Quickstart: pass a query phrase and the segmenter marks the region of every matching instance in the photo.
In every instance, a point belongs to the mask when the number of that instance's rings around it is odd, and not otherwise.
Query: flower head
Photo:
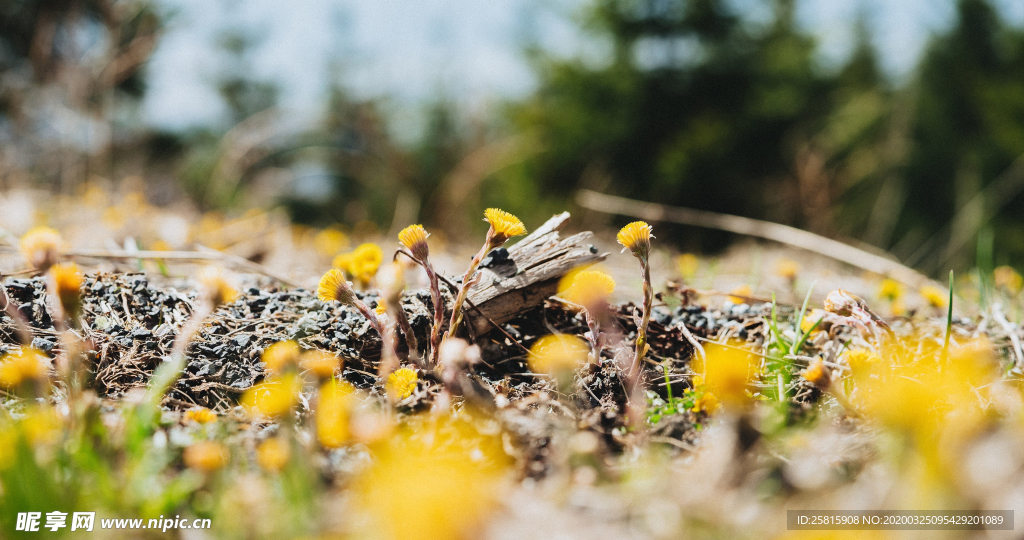
[[[877,354],[866,348],[856,347],[858,348],[852,348],[843,353],[840,358],[845,360],[851,371],[854,378],[859,380],[867,377],[880,364],[881,359]]]
[[[530,349],[528,360],[531,370],[537,373],[545,373],[552,374],[570,372],[586,362],[589,354],[589,347],[584,341],[574,336],[563,334],[552,334],[540,338]]]
[[[81,287],[83,282],[83,278],[77,266],[73,263],[53,265],[50,269],[58,298],[64,311],[69,317],[73,319],[77,318],[81,308]]]
[[[428,234],[422,225],[416,224],[406,227],[397,235],[402,246],[409,250],[416,260],[422,262],[427,260],[429,253],[429,247],[427,242]]]
[[[523,235],[527,233],[526,228],[519,218],[505,211],[495,208],[489,208],[485,210],[485,219],[490,225],[491,230],[492,246],[495,247],[502,245],[510,238]]]
[[[748,300],[753,294],[753,292],[749,285],[744,284],[744,285],[737,287],[730,291],[729,300],[735,304],[742,304],[748,301]]]
[[[232,302],[238,297],[238,292],[235,288],[229,281],[221,267],[210,266],[203,269],[199,274],[198,279],[202,287],[203,295],[211,305],[215,308],[221,305]]]
[[[789,259],[780,259],[776,264],[775,270],[777,275],[791,281],[795,279],[800,271],[800,265],[794,261]]]
[[[188,467],[205,472],[212,472],[222,468],[228,463],[229,455],[227,448],[222,444],[212,441],[200,441],[186,448],[183,455],[184,462]]]
[[[997,268],[993,271],[994,284],[999,288],[1006,290],[1012,296],[1016,296],[1024,286],[1024,277],[1013,268],[1005,265]]]
[[[289,340],[271,344],[263,353],[261,358],[265,365],[266,370],[278,375],[282,373],[289,367],[298,363],[302,351],[295,341]]]
[[[878,297],[892,302],[897,300],[903,296],[903,287],[901,283],[891,278],[886,278],[880,284],[878,292]]]
[[[399,400],[407,398],[415,391],[418,381],[418,375],[413,369],[406,367],[395,371],[388,376],[386,387],[388,392],[394,399]]]
[[[317,437],[323,447],[330,448],[336,448],[345,444],[350,439],[350,431],[349,426],[350,412],[354,403],[354,388],[349,383],[341,382],[327,382],[321,387],[316,420]]]
[[[20,241],[21,250],[26,260],[34,267],[44,271],[58,261],[63,240],[59,232],[54,229],[43,226],[39,226],[31,229],[23,235]]]
[[[336,228],[331,227],[322,230],[317,233],[313,240],[314,247],[318,253],[326,257],[336,254],[342,249],[347,248],[349,244],[349,238],[344,232]]]
[[[589,308],[606,300],[614,290],[616,285],[614,279],[609,275],[598,270],[582,270],[568,275],[561,280],[559,287],[559,295],[569,301]]]
[[[709,344],[706,348],[706,362],[698,366],[704,371],[706,388],[714,393],[719,399],[727,404],[741,404],[748,400],[747,392],[751,374],[754,368],[747,351],[732,347],[728,347],[718,344]]]
[[[637,221],[624,226],[617,235],[617,242],[623,246],[623,252],[627,249],[642,260],[646,260],[649,254],[650,248],[650,241],[653,237],[652,232],[652,227],[644,221]]]
[[[269,472],[278,472],[286,465],[290,458],[290,450],[287,441],[280,437],[272,437],[262,442],[257,448],[257,461],[261,467]]]
[[[320,350],[312,350],[303,354],[299,363],[301,367],[321,379],[328,379],[332,377],[341,364],[340,359],[335,355],[326,351]]]
[[[820,358],[815,358],[806,369],[801,371],[801,376],[820,390],[827,390],[831,385],[832,380],[831,373]]]
[[[349,264],[350,273],[354,279],[364,286],[368,285],[377,272],[383,260],[383,251],[378,245],[371,243],[365,243],[358,246],[352,253],[352,258]]]
[[[301,382],[293,375],[292,375],[264,382],[254,386],[245,392],[240,400],[240,404],[253,415],[274,418],[283,416],[293,407],[298,400],[298,396],[301,389]]]
[[[708,414],[714,413],[720,406],[720,402],[716,396],[711,392],[705,391],[695,400],[691,411],[696,412],[704,412]]]
[[[351,304],[357,299],[350,283],[346,281],[344,273],[338,269],[331,269],[324,274],[319,282],[317,294],[319,299],[324,302],[337,301],[343,304]]]
[[[681,276],[686,280],[692,280],[696,275],[699,268],[700,262],[699,258],[695,255],[691,253],[687,253],[677,256],[675,260],[677,268]]]
[[[946,292],[939,287],[928,285],[920,289],[919,293],[927,302],[931,307],[940,308],[946,307],[948,300]]]
[[[186,412],[184,417],[186,421],[201,424],[214,423],[217,419],[217,414],[209,409],[203,407],[196,409],[191,409]]]
[[[47,375],[49,362],[45,354],[33,347],[21,347],[0,359],[0,386],[11,388],[19,386],[23,381],[32,380],[43,380]]]

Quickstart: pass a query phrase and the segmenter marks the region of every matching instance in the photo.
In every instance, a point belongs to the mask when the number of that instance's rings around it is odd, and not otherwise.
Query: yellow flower
[[[717,397],[711,392],[705,392],[694,401],[694,405],[691,409],[692,412],[704,412],[708,414],[712,414],[720,407],[720,403]]]
[[[416,390],[418,379],[418,375],[414,370],[406,367],[398,369],[389,375],[387,380],[386,387],[389,395],[397,400],[401,400],[410,396]]]
[[[510,238],[526,234],[527,230],[519,218],[505,211],[495,208],[489,208],[485,210],[485,220],[490,224],[492,245],[494,247],[502,245]]]
[[[747,300],[753,293],[751,289],[748,285],[743,285],[733,289],[730,293],[729,300],[735,304],[741,304],[747,302]]]
[[[355,294],[348,281],[346,281],[344,273],[338,269],[331,269],[324,274],[319,283],[318,288],[318,298],[324,302],[337,301],[343,304],[352,304],[356,299]]]
[[[428,234],[422,225],[415,224],[407,227],[397,235],[402,246],[409,250],[413,257],[422,262],[426,260],[429,254],[429,247],[427,242]]]
[[[328,379],[332,377],[341,364],[339,358],[335,355],[326,351],[320,350],[312,350],[303,354],[300,363],[301,367],[321,379]]]
[[[280,417],[288,413],[298,400],[298,396],[301,389],[301,383],[293,374],[282,378],[264,382],[252,387],[243,394],[239,404],[246,408],[251,415],[275,418]]]
[[[332,227],[324,229],[318,232],[312,241],[315,249],[321,256],[328,257],[337,253],[349,245],[349,237],[342,231]]]
[[[265,369],[274,374],[281,374],[285,372],[287,368],[298,363],[301,352],[299,345],[295,341],[289,340],[272,344],[264,351],[261,358],[265,365]]]
[[[58,298],[65,313],[70,317],[77,317],[81,307],[81,288],[83,281],[83,277],[78,268],[74,263],[68,263],[54,265],[50,269]]]
[[[200,408],[198,409],[191,409],[185,412],[185,417],[186,421],[194,422],[200,424],[206,424],[215,422],[217,419],[217,414],[209,409],[205,408]]]
[[[852,348],[842,354],[841,359],[844,359],[849,366],[855,379],[860,380],[871,374],[879,364],[882,359],[876,354],[869,349],[857,347],[859,348]]]
[[[787,259],[780,259],[776,264],[776,274],[779,276],[791,281],[795,279],[799,273],[800,269],[800,265],[794,261]]]
[[[998,288],[1006,290],[1010,295],[1015,296],[1019,293],[1024,285],[1024,277],[1013,268],[1005,265],[997,268],[993,271],[994,283]]]
[[[37,269],[46,270],[58,261],[63,240],[59,232],[49,227],[39,226],[33,228],[23,235],[20,241],[21,250],[27,262]]]
[[[930,306],[937,308],[942,308],[946,306],[948,300],[947,293],[939,287],[929,285],[921,288],[919,292],[922,297],[927,301]]]
[[[183,455],[184,462],[188,467],[205,472],[212,472],[222,468],[228,463],[229,455],[227,448],[222,444],[212,441],[200,441],[186,448]]]
[[[382,298],[378,302],[373,311],[378,315],[385,315],[387,311],[386,306]]]
[[[528,362],[532,371],[536,373],[554,374],[568,372],[574,370],[586,362],[589,354],[589,346],[582,340],[574,336],[563,334],[552,334],[541,338],[531,347]]]
[[[891,278],[886,278],[880,284],[878,292],[878,297],[893,302],[902,297],[903,293],[903,285],[899,282]]]
[[[583,270],[566,275],[559,283],[559,296],[571,302],[590,308],[598,305],[607,300],[614,290],[616,285],[614,279],[609,275],[598,270]]]
[[[47,376],[49,360],[45,354],[38,350],[31,347],[21,347],[6,355],[0,361],[0,386],[11,388],[19,386],[22,382],[30,380],[44,380]]]
[[[480,537],[479,527],[500,503],[504,464],[500,441],[471,433],[469,429],[442,425],[427,432],[401,433],[380,446],[372,463],[352,484],[353,502],[360,516],[365,516],[367,521],[357,536],[403,540],[431,539],[450,540]]]
[[[376,274],[383,260],[383,252],[378,245],[371,243],[365,243],[358,246],[352,253],[352,259],[349,264],[350,273],[358,282],[364,286],[368,284]]]
[[[345,444],[350,437],[349,421],[351,409],[354,401],[354,388],[349,383],[327,382],[321,387],[316,419],[317,436],[320,444],[326,448],[336,448]]]
[[[215,308],[221,305],[232,302],[238,297],[238,292],[227,278],[223,270],[218,267],[210,266],[204,268],[199,274],[198,279],[202,287],[204,296],[211,305]]]
[[[645,222],[641,221],[637,221],[628,224],[621,229],[617,235],[617,242],[623,246],[623,251],[629,250],[636,256],[642,260],[646,260],[649,254],[651,237],[653,238],[651,226]]]
[[[808,367],[800,372],[801,376],[808,381],[821,390],[828,390],[832,383],[831,373],[820,358],[815,358]]]
[[[696,275],[699,268],[700,262],[698,257],[690,252],[677,256],[675,262],[680,275],[686,280],[692,280]]]
[[[353,258],[353,253],[350,252],[339,254],[332,259],[332,267],[340,270],[351,276],[350,271]]]
[[[272,437],[262,442],[257,448],[257,461],[261,467],[269,472],[278,472],[286,465],[290,458],[290,449],[286,440],[280,437]]]
[[[733,347],[728,347],[715,343],[707,345],[705,349],[707,359],[706,363],[697,360],[697,371],[703,371],[707,389],[711,391],[722,401],[726,404],[742,404],[748,400],[747,390],[754,367],[747,351]]]

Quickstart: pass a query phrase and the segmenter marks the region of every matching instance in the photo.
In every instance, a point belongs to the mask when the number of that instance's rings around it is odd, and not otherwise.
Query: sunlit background
[[[1024,4],[1010,0],[730,0],[380,1],[300,0],[293,2],[91,0],[79,2],[11,0],[0,8],[0,181],[5,189],[40,188],[74,194],[94,185],[121,195],[140,192],[150,204],[238,214],[252,207],[285,209],[296,223],[393,230],[396,224],[420,221],[457,238],[485,205],[500,205],[536,221],[573,203],[574,190],[586,188],[638,199],[771,220],[889,252],[905,263],[933,275],[974,264],[978,246],[994,245],[998,265],[1024,263],[1024,224],[1019,210],[1024,182],[1015,163],[1024,150]],[[716,252],[733,238],[722,233],[676,226],[664,240],[682,251]],[[40,218],[33,216],[3,224],[16,235]],[[620,225],[604,215],[587,214],[587,226]]]

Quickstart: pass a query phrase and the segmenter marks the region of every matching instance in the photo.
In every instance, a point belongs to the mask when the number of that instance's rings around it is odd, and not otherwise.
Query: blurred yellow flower
[[[994,284],[1007,292],[1012,296],[1016,296],[1024,286],[1024,277],[1013,268],[1005,265],[997,268],[993,271]]]
[[[616,285],[611,276],[599,270],[581,270],[567,275],[559,282],[559,296],[571,302],[590,308],[597,306],[607,300],[614,290]]]
[[[947,306],[948,300],[947,292],[940,288],[932,285],[928,285],[921,288],[919,292],[922,298],[924,298],[930,306],[937,308],[942,308]]]
[[[319,299],[324,302],[338,301],[343,304],[352,304],[356,297],[354,292],[342,271],[338,269],[331,269],[324,274],[319,283],[317,294]]]
[[[193,422],[200,424],[215,423],[218,417],[216,413],[206,408],[200,408],[198,409],[191,409],[185,412],[184,417],[186,421]]]
[[[299,363],[301,368],[321,379],[328,379],[334,376],[335,372],[341,365],[340,359],[335,355],[329,352],[321,350],[312,350],[303,354]]]
[[[711,392],[706,391],[694,401],[694,405],[691,410],[693,412],[704,412],[708,414],[712,414],[720,408],[720,403],[717,397]]]
[[[590,351],[586,342],[579,338],[566,334],[551,334],[538,339],[530,349],[528,360],[531,371],[538,373],[555,374],[571,372],[586,363]]]
[[[21,251],[27,262],[35,268],[45,270],[57,263],[64,242],[59,232],[54,229],[43,226],[39,226],[31,229],[23,235],[20,241]]]
[[[407,398],[415,391],[418,381],[418,375],[413,369],[405,367],[395,371],[388,376],[386,387],[388,394],[398,401]]]
[[[81,308],[81,288],[83,281],[83,277],[75,263],[64,263],[52,266],[50,270],[57,296],[60,302],[62,308],[68,317],[77,317]]]
[[[727,406],[745,403],[749,398],[747,391],[754,367],[750,358],[748,351],[735,347],[712,343],[705,346],[706,364],[697,358],[695,370],[704,373],[705,387],[712,392]]]
[[[229,455],[227,448],[222,444],[212,441],[200,441],[189,446],[184,450],[183,459],[185,464],[190,468],[205,472],[212,472],[222,468],[228,463]]]
[[[634,255],[643,260],[647,259],[650,249],[650,242],[653,237],[652,232],[652,227],[644,221],[638,221],[627,224],[617,233],[617,242],[624,247],[622,251],[630,250]]]
[[[900,282],[890,278],[886,278],[880,284],[877,295],[879,298],[894,302],[903,296],[903,286]]]
[[[746,303],[748,298],[752,296],[753,292],[749,285],[743,285],[730,291],[729,300],[735,304],[741,304]]]
[[[858,348],[852,348],[843,353],[840,358],[847,362],[855,379],[860,380],[874,372],[881,362],[881,358],[875,353],[869,349],[857,347]]]
[[[319,401],[316,412],[316,422],[317,436],[320,444],[326,448],[336,448],[345,444],[350,438],[349,418],[353,402],[354,387],[347,383],[327,382],[321,387]]]
[[[264,441],[257,447],[256,454],[258,464],[265,470],[269,472],[277,472],[284,468],[290,458],[290,450],[287,440],[282,437],[273,437]]]
[[[198,279],[202,287],[204,297],[214,308],[227,303],[233,302],[238,296],[238,292],[228,279],[223,269],[215,266],[209,266],[204,268],[199,272]]]
[[[367,536],[395,540],[454,540],[481,537],[478,528],[490,512],[497,508],[504,474],[504,462],[499,441],[473,434],[469,430],[441,426],[428,429],[426,433],[402,433],[379,445],[380,450],[373,463],[353,484],[354,501],[361,514],[369,517]],[[402,516],[396,519],[396,511]]]
[[[21,428],[28,442],[34,446],[39,446],[52,444],[59,440],[64,430],[61,419],[53,408],[42,406],[34,406],[27,411],[25,415],[20,421]]]
[[[822,391],[828,390],[832,382],[832,378],[830,370],[824,364],[821,358],[815,357],[808,367],[800,372],[800,375],[806,380]]]
[[[10,388],[18,387],[22,382],[32,380],[42,380],[46,378],[50,361],[44,353],[32,347],[19,347],[0,359],[0,386]]]
[[[349,243],[349,238],[344,232],[335,228],[331,227],[322,230],[317,233],[313,240],[314,248],[318,254],[324,257],[329,257],[348,247]]]
[[[485,210],[485,219],[490,225],[490,227],[493,232],[492,244],[496,247],[502,245],[510,238],[526,234],[527,230],[524,224],[514,215],[505,211],[495,208],[489,208]]]
[[[301,383],[295,375],[287,375],[279,379],[269,380],[254,386],[245,392],[240,400],[240,404],[252,415],[276,418],[286,415],[297,402],[299,393],[301,389]]]
[[[265,365],[265,369],[272,374],[279,375],[283,373],[290,367],[298,364],[300,358],[301,352],[299,345],[294,341],[289,340],[271,344],[262,354],[261,359]]]
[[[801,268],[799,264],[792,260],[788,259],[779,259],[776,264],[775,271],[777,275],[791,281],[797,278]]]
[[[352,258],[349,263],[349,271],[355,280],[365,287],[369,284],[372,279],[376,274],[383,260],[383,251],[378,245],[371,243],[365,243],[358,246],[352,253]]]
[[[681,276],[683,278],[688,281],[693,279],[696,275],[699,268],[700,262],[699,258],[694,254],[690,253],[686,253],[677,256],[675,260],[677,269]]]

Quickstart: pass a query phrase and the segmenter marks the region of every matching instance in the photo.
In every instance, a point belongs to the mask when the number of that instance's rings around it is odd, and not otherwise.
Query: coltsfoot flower
[[[418,382],[418,375],[413,369],[406,367],[397,370],[390,374],[387,379],[386,387],[388,394],[397,400],[401,400],[410,396],[416,389]]]
[[[608,274],[598,270],[583,270],[565,277],[560,284],[559,296],[571,302],[587,307],[603,302],[614,292],[616,284],[613,278]]]
[[[997,268],[993,271],[993,280],[997,288],[1003,289],[1012,296],[1016,296],[1024,286],[1024,278],[1012,267],[1003,265]]]
[[[416,260],[421,262],[427,260],[429,253],[429,247],[427,241],[429,235],[422,225],[416,224],[407,227],[398,234],[399,241],[413,256]]]
[[[801,376],[820,390],[825,391],[830,388],[832,381],[831,373],[820,358],[815,358],[808,367],[800,372]]]
[[[202,287],[204,296],[213,308],[232,302],[238,297],[238,291],[230,282],[221,268],[213,266],[205,267],[199,274],[198,279]]]
[[[948,299],[946,291],[938,287],[930,285],[926,285],[920,289],[919,293],[926,301],[929,305],[935,308],[943,308],[947,306]]]
[[[337,355],[322,350],[312,350],[303,354],[299,363],[300,367],[309,372],[320,379],[328,379],[334,376],[337,369],[341,366],[341,362]]]
[[[510,238],[523,235],[527,233],[527,229],[520,219],[514,215],[503,210],[495,208],[489,208],[485,210],[485,219],[490,225],[493,235],[493,247],[499,246],[505,243]]]
[[[318,298],[324,302],[338,301],[343,304],[352,305],[356,299],[356,297],[350,283],[346,280],[343,272],[339,269],[331,269],[324,274],[321,279],[318,286],[317,293]]]
[[[190,409],[185,413],[184,417],[186,421],[201,424],[206,424],[215,422],[218,418],[216,413],[206,408],[200,408],[198,409]]]
[[[200,441],[186,448],[183,455],[183,459],[186,465],[190,468],[205,472],[213,472],[222,468],[227,464],[229,457],[228,449],[222,444],[212,441]]]
[[[327,448],[336,448],[345,444],[350,438],[350,413],[353,403],[354,388],[350,384],[343,382],[327,382],[321,387],[316,420],[317,437],[321,445]]]
[[[552,334],[541,338],[531,347],[528,362],[531,370],[537,373],[556,374],[571,372],[586,362],[590,351],[586,342],[574,336],[563,334]]]
[[[0,359],[0,387],[15,388],[25,381],[46,379],[49,361],[44,353],[31,347],[22,347]]]
[[[63,241],[59,232],[49,227],[39,226],[31,229],[23,235],[20,241],[21,251],[25,258],[33,267],[44,271],[58,262]]]
[[[652,227],[644,221],[637,221],[624,226],[617,235],[617,242],[623,246],[623,251],[628,250],[643,261],[648,259],[651,244],[650,241],[653,237],[652,232]]]
[[[259,445],[257,449],[257,461],[262,468],[269,472],[277,472],[284,468],[290,458],[290,449],[286,440],[280,437],[273,437],[266,440]]]
[[[711,414],[718,410],[720,406],[720,402],[716,396],[711,392],[705,391],[701,396],[695,399],[693,407],[691,409],[692,412],[704,412],[708,414]]]
[[[794,261],[789,259],[780,259],[776,264],[775,271],[777,275],[790,281],[795,280],[800,272],[800,265]]]
[[[298,364],[301,354],[301,350],[298,344],[294,341],[289,340],[272,344],[264,351],[261,358],[265,365],[266,370],[276,375],[280,375],[286,371],[288,367]]]
[[[286,415],[298,401],[299,393],[301,389],[301,383],[295,375],[285,376],[285,377],[264,382],[254,386],[245,392],[240,400],[240,404],[252,415],[274,418]]]
[[[878,297],[893,302],[899,299],[903,296],[903,285],[899,282],[891,278],[885,278],[879,286]]]
[[[363,287],[367,286],[376,274],[383,261],[383,251],[378,245],[371,243],[365,243],[358,246],[352,253],[352,258],[349,264],[350,272],[354,279],[359,282]]]
[[[83,281],[83,277],[75,263],[66,263],[64,264],[58,264],[51,267],[51,273],[56,294],[66,315],[76,319],[81,309],[81,288]]]

